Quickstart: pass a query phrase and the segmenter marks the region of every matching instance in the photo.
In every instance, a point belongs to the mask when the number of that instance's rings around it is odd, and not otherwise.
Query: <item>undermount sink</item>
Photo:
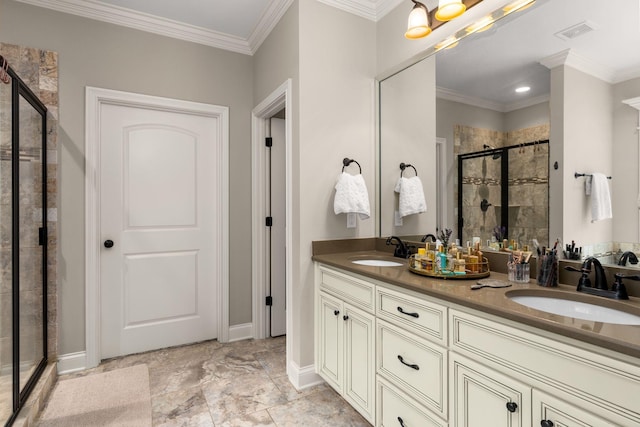
[[[404,265],[404,260],[391,256],[387,256],[382,254],[364,254],[356,256],[350,258],[351,263],[364,266],[383,267],[396,267]]]
[[[507,296],[513,301],[519,304],[545,312],[573,318],[597,322],[627,325],[640,325],[640,316],[629,313],[624,311],[589,303],[545,295],[545,296],[526,295],[515,293],[507,293]]]

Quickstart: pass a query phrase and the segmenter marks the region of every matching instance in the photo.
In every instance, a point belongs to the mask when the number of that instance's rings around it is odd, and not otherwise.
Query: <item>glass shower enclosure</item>
[[[9,66],[0,55],[0,63],[3,67],[0,86],[0,423],[11,425],[45,367],[47,362],[47,302],[46,273],[47,269],[46,190],[46,149],[47,109]]]
[[[513,240],[521,245],[531,245],[534,238],[540,245],[548,246],[549,242],[548,216],[549,202],[549,147],[548,140],[544,140],[491,149],[458,155],[458,235],[462,244],[479,237],[482,246],[494,238],[498,243],[504,239]]]

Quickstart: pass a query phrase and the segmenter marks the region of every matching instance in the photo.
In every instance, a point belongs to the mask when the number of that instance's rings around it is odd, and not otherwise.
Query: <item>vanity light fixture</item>
[[[459,39],[454,35],[452,35],[447,38],[439,43],[435,45],[435,50],[438,51],[444,49],[450,49],[456,47],[459,43]]]
[[[520,93],[524,93],[529,92],[531,88],[528,86],[520,86],[522,87],[517,87],[515,90],[515,92]]]
[[[531,6],[535,3],[535,0],[517,0],[507,5],[503,8],[505,15],[517,11],[525,10]]]
[[[413,0],[414,6],[409,15],[408,22],[408,26],[405,35],[406,39],[417,39],[425,37],[430,34],[432,30],[429,25],[428,10],[424,4],[415,0]]]
[[[495,19],[491,16],[486,16],[475,23],[466,28],[467,33],[471,34],[474,33],[479,33],[485,31],[489,29],[494,25]]]
[[[466,7],[461,0],[439,0],[439,5],[437,10],[435,14],[436,19],[440,21],[448,21],[460,16],[466,11]]]

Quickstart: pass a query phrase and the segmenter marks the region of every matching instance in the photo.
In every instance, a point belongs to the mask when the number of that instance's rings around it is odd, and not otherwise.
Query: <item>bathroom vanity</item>
[[[390,259],[388,253],[373,249],[350,251],[344,247],[335,252],[314,251],[315,271],[315,337],[316,371],[374,426],[396,426],[473,426],[640,426],[640,326],[614,324],[571,318],[532,309],[512,301],[509,295],[541,293],[574,297],[575,286],[561,286],[551,289],[538,287],[533,279],[530,284],[514,284],[509,288],[470,290],[474,280],[440,280],[412,274],[402,259],[403,265],[382,267],[353,264],[356,259]],[[633,296],[629,301],[604,303],[636,314],[640,313],[640,301]],[[506,275],[492,272],[491,279],[507,280]]]

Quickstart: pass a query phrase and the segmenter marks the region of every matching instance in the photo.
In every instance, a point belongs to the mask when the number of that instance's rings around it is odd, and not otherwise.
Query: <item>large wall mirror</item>
[[[445,228],[453,229],[453,235],[466,241],[478,236],[483,245],[507,225],[508,237],[529,245],[534,238],[543,246],[558,240],[568,243],[574,240],[583,247],[583,257],[597,255],[606,263],[615,263],[623,251],[640,251],[638,200],[639,189],[638,110],[622,101],[640,97],[640,7],[637,0],[618,0],[615,13],[609,13],[601,2],[577,0],[538,0],[528,9],[506,16],[484,31],[468,35],[452,48],[443,49],[379,82],[379,228],[381,237],[396,235],[412,241]],[[611,176],[613,219],[591,224],[589,220],[589,199],[584,193],[584,177],[574,178],[574,173],[603,172]],[[411,163],[422,181],[427,205],[427,212],[398,218],[399,198],[394,189],[401,172],[400,163]],[[518,87],[530,87],[526,92],[515,92]]]

